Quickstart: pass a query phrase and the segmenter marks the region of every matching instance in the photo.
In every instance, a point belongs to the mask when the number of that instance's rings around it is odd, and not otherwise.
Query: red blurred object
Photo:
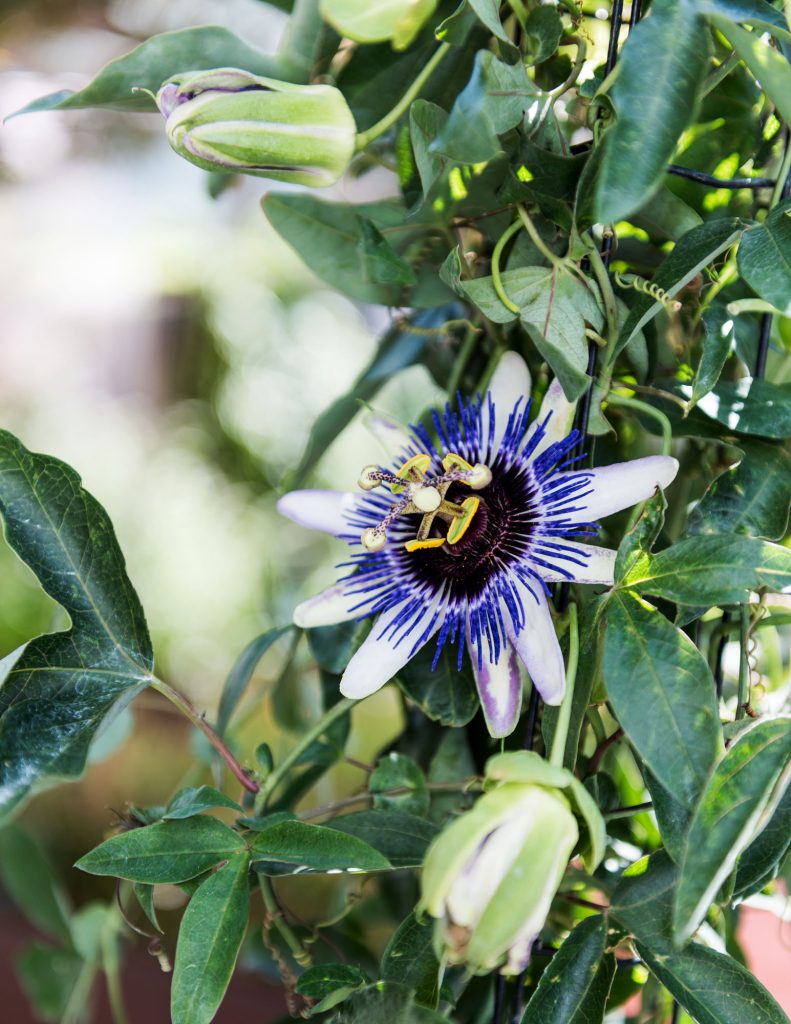
[[[130,1024],[163,1024],[170,1019],[169,1009],[170,975],[163,974],[154,959],[138,946],[126,957],[122,978],[123,990]],[[0,913],[0,1019],[6,1024],[41,1024],[32,1014],[14,971],[14,958],[31,940],[42,939],[21,916],[10,910]],[[215,1019],[216,1024],[235,1024],[244,1019],[254,1019],[257,1024],[273,1024],[288,1013],[282,990],[249,973],[236,971],[224,1002]],[[97,1006],[93,1024],[113,1024],[103,987],[100,981],[96,986]]]

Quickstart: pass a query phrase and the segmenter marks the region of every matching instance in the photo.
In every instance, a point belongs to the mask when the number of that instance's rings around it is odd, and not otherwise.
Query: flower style
[[[548,604],[548,584],[563,581],[612,585],[616,551],[581,542],[597,532],[596,520],[646,499],[673,481],[679,464],[669,456],[652,456],[597,469],[573,469],[580,433],[570,429],[574,411],[557,382],[552,383],[537,418],[529,424],[531,378],[526,363],[511,351],[501,358],[486,396],[434,415],[436,441],[423,426],[412,427],[411,437],[403,434],[393,470],[368,465],[360,477],[361,494],[309,490],[287,493],[277,505],[280,512],[301,525],[334,534],[355,548],[347,573],[335,586],[295,608],[294,623],[306,629],[376,615],[376,624],[348,664],[341,681],[342,694],[355,698],[367,697],[388,682],[424,644],[436,636],[436,659],[446,643],[457,644],[459,667],[467,646],[486,721],[492,736],[503,737],[513,732],[520,712],[522,691],[517,655],[546,703],[559,704],[565,688],[564,664]]]

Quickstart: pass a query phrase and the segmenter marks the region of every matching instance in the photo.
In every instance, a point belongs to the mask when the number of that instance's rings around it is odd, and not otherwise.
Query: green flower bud
[[[451,963],[463,963],[479,974],[499,968],[506,974],[518,974],[527,964],[532,944],[543,925],[578,838],[577,822],[562,792],[537,785],[506,782],[481,796],[470,811],[460,816],[431,843],[423,868],[421,908],[437,919],[435,942],[438,955]]]
[[[370,43],[391,40],[396,50],[406,48],[436,8],[437,0],[321,0],[321,15],[342,35],[357,42]]]
[[[345,172],[355,149],[356,124],[343,96],[335,87],[297,85],[261,77],[239,69],[223,68],[177,75],[165,82],[156,96],[157,103],[166,120],[167,137],[175,152],[202,168],[255,175],[312,186],[330,186]]]

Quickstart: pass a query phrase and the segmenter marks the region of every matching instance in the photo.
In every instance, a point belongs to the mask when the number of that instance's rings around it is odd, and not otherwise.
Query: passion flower
[[[599,530],[595,521],[650,497],[674,479],[679,463],[669,456],[652,456],[597,469],[573,469],[580,433],[569,429],[574,410],[555,381],[550,387],[537,419],[530,423],[530,377],[525,362],[515,353],[507,353],[500,361],[486,396],[434,415],[435,438],[417,425],[391,467],[367,466],[360,475],[361,494],[311,490],[290,492],[277,503],[280,512],[302,525],[337,535],[355,549],[347,572],[334,587],[295,608],[294,623],[307,628],[377,615],[372,631],[348,663],[340,684],[343,695],[363,699],[388,682],[425,643],[436,637],[436,659],[446,644],[457,644],[459,667],[467,647],[490,734],[499,738],[514,730],[521,706],[520,658],[546,704],[560,704],[565,686],[564,664],[548,604],[550,582],[612,584],[616,552],[586,543]]]
[[[236,68],[220,68],[177,75],[167,81],[158,92],[156,102],[165,117],[168,140],[178,154],[201,168],[248,174],[312,186],[327,186],[336,182],[346,170],[355,149],[356,123],[340,90],[326,85],[297,85],[258,76]]]

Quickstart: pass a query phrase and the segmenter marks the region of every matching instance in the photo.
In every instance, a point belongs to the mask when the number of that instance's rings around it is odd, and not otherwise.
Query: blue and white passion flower
[[[371,632],[350,660],[340,683],[343,695],[360,700],[381,688],[433,637],[437,659],[445,644],[456,644],[459,667],[467,647],[488,728],[493,737],[505,737],[514,730],[523,702],[519,658],[546,704],[559,705],[565,689],[564,663],[549,607],[549,584],[563,582],[612,585],[616,551],[587,543],[598,531],[597,520],[649,498],[675,478],[679,463],[670,456],[652,456],[594,469],[574,469],[580,434],[571,428],[574,411],[556,380],[551,384],[537,417],[530,423],[531,377],[523,358],[511,351],[502,356],[485,396],[434,415],[435,438],[422,426],[412,427],[391,467],[366,466],[359,479],[360,494],[305,489],[288,493],[278,503],[278,511],[301,525],[333,534],[355,549],[345,575],[332,587],[295,608],[294,622],[303,629],[377,616]]]

